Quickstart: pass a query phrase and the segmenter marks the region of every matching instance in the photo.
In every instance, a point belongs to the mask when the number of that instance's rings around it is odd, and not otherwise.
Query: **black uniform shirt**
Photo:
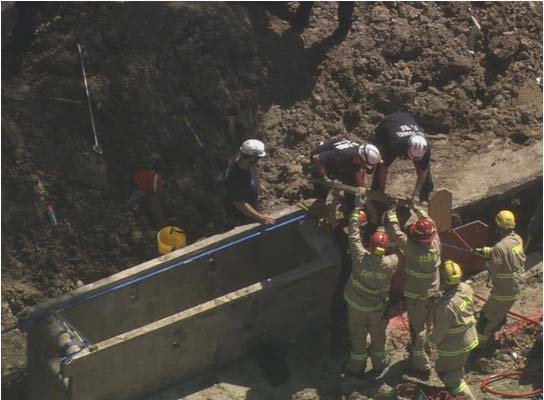
[[[258,197],[260,192],[260,183],[257,168],[255,167],[251,167],[247,170],[241,169],[236,162],[232,162],[227,169],[225,183],[227,194],[227,202],[226,207],[227,213],[231,216],[239,214],[241,212],[232,204],[235,202],[248,202],[255,210],[259,209]]]
[[[321,144],[312,151],[312,156],[318,154],[319,156],[319,160],[325,168],[327,172],[333,175],[340,175],[348,173],[354,173],[361,169],[361,164],[353,164],[354,157],[359,157],[359,153],[358,151],[360,144],[346,139],[333,138]]]
[[[409,138],[414,134],[418,134],[426,137],[422,129],[409,113],[401,112],[397,112],[386,116],[376,129],[374,140],[374,144],[379,148],[385,166],[390,166],[397,157],[406,158],[407,156]],[[428,146],[426,152],[420,160],[415,161],[416,166],[422,169],[428,169],[430,160],[431,150],[429,139],[427,139]]]

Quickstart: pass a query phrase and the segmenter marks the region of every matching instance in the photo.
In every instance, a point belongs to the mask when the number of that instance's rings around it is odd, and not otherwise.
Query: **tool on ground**
[[[451,230],[452,226],[452,193],[446,189],[441,189],[433,193],[428,203],[428,214],[434,222],[438,233],[440,234]]]
[[[51,224],[55,226],[58,225],[58,220],[57,222],[56,216],[54,212],[53,205],[50,203],[45,203],[45,207],[47,211],[48,216],[51,223]]]
[[[77,45],[79,53],[84,83],[89,111],[92,127],[94,137],[94,141],[93,150],[97,153],[101,155],[103,154],[103,151],[99,144],[96,131],[93,112],[90,97],[87,81],[82,52],[81,45],[78,43]]]
[[[223,174],[213,158],[210,155],[206,149],[202,141],[190,123],[187,117],[185,115],[184,120],[187,127],[191,133],[198,145],[204,157],[210,165],[213,170],[211,180],[212,178],[213,183],[218,183],[223,176]]]

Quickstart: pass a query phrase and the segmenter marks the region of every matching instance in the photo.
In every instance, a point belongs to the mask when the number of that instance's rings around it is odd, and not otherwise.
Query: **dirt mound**
[[[309,27],[301,37],[290,31],[288,23],[268,13],[261,5],[210,3],[51,3],[36,9],[37,37],[28,51],[14,55],[3,30],[2,113],[2,274],[2,304],[14,314],[24,307],[71,290],[81,282],[88,283],[156,256],[154,227],[128,203],[131,171],[146,165],[158,154],[166,187],[160,197],[169,224],[185,228],[190,242],[226,228],[220,188],[215,179],[244,138],[258,137],[266,141],[270,154],[261,165],[268,192],[265,205],[274,208],[312,194],[302,172],[310,149],[323,138],[339,135],[366,140],[385,113],[401,108],[413,112],[434,141],[446,141],[443,159],[433,160],[437,165],[457,156],[459,148],[473,155],[487,151],[487,143],[494,137],[509,138],[508,147],[528,146],[541,139],[542,90],[537,79],[542,77],[542,3],[529,3],[466,3],[357,3],[351,33],[340,43],[329,38],[336,27],[336,3],[319,3],[314,6]],[[104,156],[92,152],[93,140],[76,44],[82,45],[99,140]],[[466,46],[473,24],[471,14],[482,26],[472,54]],[[53,204],[59,224],[50,225],[44,205],[47,200]],[[3,312],[2,326],[12,322]]]

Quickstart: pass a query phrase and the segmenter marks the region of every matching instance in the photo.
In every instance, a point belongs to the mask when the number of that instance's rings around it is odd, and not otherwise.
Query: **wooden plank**
[[[452,226],[452,193],[446,189],[441,189],[432,194],[428,206],[428,213],[435,223],[439,233],[446,232],[450,230]]]
[[[323,185],[323,186],[353,194],[357,194],[363,189],[364,191],[364,195],[370,200],[382,203],[396,203],[400,205],[405,205],[408,201],[407,199],[400,197],[393,197],[386,194],[382,192],[373,190],[368,190],[361,188],[348,185],[338,182],[315,179],[313,182],[319,184]]]

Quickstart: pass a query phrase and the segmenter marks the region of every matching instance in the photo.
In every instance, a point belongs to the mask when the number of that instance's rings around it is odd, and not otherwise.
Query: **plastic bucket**
[[[169,226],[161,229],[157,234],[157,243],[158,251],[161,255],[166,254],[177,249],[185,247],[186,243],[186,237],[185,233],[182,229],[175,227],[169,227]]]

